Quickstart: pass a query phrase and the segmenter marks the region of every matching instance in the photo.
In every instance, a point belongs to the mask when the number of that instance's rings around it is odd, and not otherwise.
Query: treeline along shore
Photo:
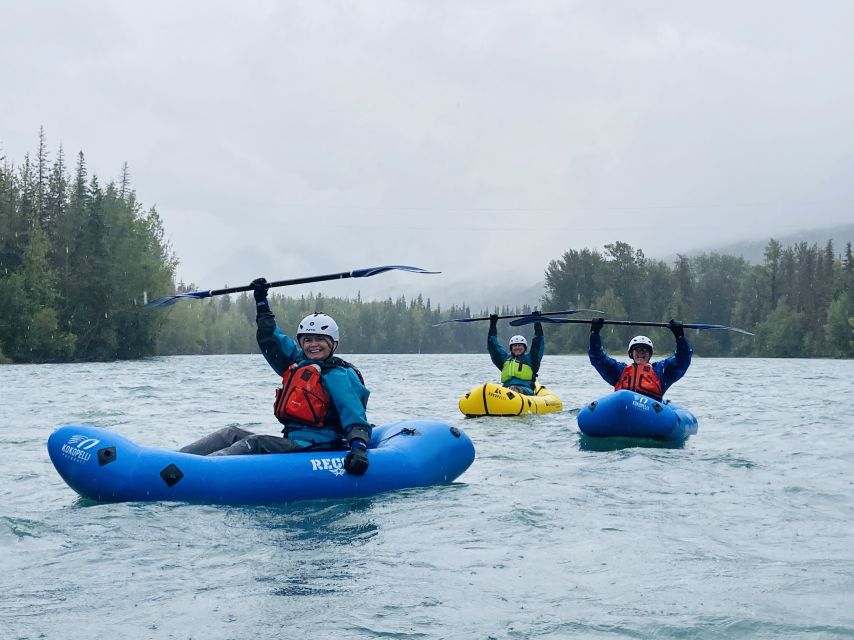
[[[254,300],[247,294],[183,301],[167,309],[144,309],[145,300],[175,292],[194,290],[195,286],[174,282],[178,260],[168,244],[162,223],[154,207],[145,209],[131,187],[128,166],[122,166],[119,179],[102,185],[96,175],[89,176],[82,151],[70,167],[61,146],[51,162],[42,130],[37,152],[17,165],[0,153],[0,363],[31,363],[133,359],[162,355],[254,353]],[[766,244],[763,264],[751,264],[739,257],[712,252],[694,257],[679,256],[672,264],[647,258],[642,250],[619,241],[599,249],[569,250],[546,265],[541,311],[588,307],[604,311],[608,318],[647,321],[680,320],[739,327],[755,333],[754,338],[725,330],[688,334],[698,356],[851,358],[854,354],[854,259],[850,242],[838,249],[829,241],[823,246],[804,242],[785,247],[772,238]],[[486,350],[486,323],[439,323],[444,320],[475,315],[528,313],[528,306],[472,310],[463,302],[443,308],[422,297],[378,300],[326,297],[319,293],[295,298],[272,292],[271,305],[281,327],[288,333],[305,314],[319,309],[335,317],[341,327],[343,353],[472,353]],[[585,353],[588,333],[583,324],[546,325],[547,354]],[[636,329],[606,326],[602,333],[607,348],[619,353]],[[668,331],[653,329],[647,333],[667,351],[672,347]],[[501,323],[502,335],[519,332]]]

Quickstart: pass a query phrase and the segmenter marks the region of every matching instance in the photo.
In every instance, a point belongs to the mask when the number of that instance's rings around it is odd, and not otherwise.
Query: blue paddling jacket
[[[503,372],[506,364],[511,360],[517,368],[522,368],[518,365],[526,365],[531,368],[533,375],[530,380],[523,379],[513,376],[506,380],[502,379],[502,385],[506,387],[513,386],[519,386],[529,389],[530,394],[534,395],[536,378],[544,352],[544,337],[541,322],[534,323],[535,336],[532,341],[531,348],[517,358],[501,345],[498,340],[496,328],[490,327],[488,334],[487,350],[494,365]]]
[[[660,380],[662,395],[666,392],[671,385],[683,377],[690,365],[693,351],[686,338],[676,339],[676,352],[664,359],[651,364],[654,372]],[[623,371],[630,363],[620,362],[610,357],[605,353],[602,345],[601,336],[597,333],[591,333],[589,341],[588,355],[591,363],[603,379],[614,387],[620,378]]]
[[[285,436],[301,444],[313,445],[345,439],[348,444],[354,439],[359,439],[368,444],[371,438],[372,425],[367,421],[366,408],[370,392],[363,384],[355,368],[338,364],[332,359],[322,362],[305,358],[304,353],[295,340],[281,331],[276,324],[274,313],[259,306],[256,321],[257,326],[256,337],[259,347],[266,360],[277,374],[282,376],[292,364],[321,364],[321,384],[331,400],[332,405],[324,421],[324,427],[312,427],[296,424],[291,427],[285,426]]]

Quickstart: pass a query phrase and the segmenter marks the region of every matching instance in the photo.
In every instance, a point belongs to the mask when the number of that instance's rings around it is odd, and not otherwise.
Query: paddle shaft
[[[269,282],[268,286],[272,288],[276,287],[296,285],[302,284],[357,277],[353,275],[355,272],[348,271],[331,274],[298,278]],[[253,286],[248,285],[239,286],[207,291],[207,293],[212,296],[248,291],[253,290]]]
[[[661,322],[636,321],[628,320],[609,320],[605,319],[604,324],[631,326],[642,326],[649,327],[670,328],[669,323]],[[682,326],[685,329],[704,329],[715,328],[728,329],[731,328],[718,325],[702,324],[693,324],[683,323]],[[591,320],[563,318],[558,321],[561,323],[591,323]]]
[[[668,323],[658,322],[632,321],[630,320],[604,320],[604,324],[640,326],[669,328]],[[555,318],[549,321],[556,324],[570,323],[590,324],[592,319]],[[511,322],[510,324],[514,326],[520,326],[524,324],[530,324],[537,321],[535,316],[527,315],[519,319],[519,322]],[[700,325],[683,324],[683,328],[699,328]]]
[[[602,313],[602,311],[591,309],[568,309],[568,310],[541,312],[536,315],[541,317],[557,315],[572,314],[581,312]],[[452,322],[475,322],[492,320],[491,316],[482,316],[484,317],[464,318],[456,318],[443,321],[434,326]],[[495,319],[509,319],[535,317],[530,313],[525,314],[497,315]]]

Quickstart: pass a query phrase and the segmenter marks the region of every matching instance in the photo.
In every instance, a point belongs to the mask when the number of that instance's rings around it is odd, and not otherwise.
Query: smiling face
[[[513,356],[517,357],[521,355],[525,352],[526,348],[524,344],[518,343],[516,344],[510,345],[510,351]]]
[[[651,350],[648,347],[640,345],[633,348],[629,354],[634,364],[648,364],[651,358],[652,354]]]
[[[306,358],[313,360],[323,360],[329,358],[332,353],[334,345],[333,341],[329,336],[308,334],[298,336],[299,344]]]

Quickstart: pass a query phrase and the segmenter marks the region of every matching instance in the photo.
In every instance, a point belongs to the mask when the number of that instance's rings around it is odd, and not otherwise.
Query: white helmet
[[[299,324],[296,335],[298,340],[301,335],[309,334],[329,336],[335,343],[339,342],[339,329],[337,324],[334,319],[329,316],[318,312],[305,317]]]
[[[654,350],[653,343],[648,337],[642,335],[638,335],[631,339],[628,346],[628,354],[631,355],[631,351],[638,345],[643,345],[649,347],[651,354]]]
[[[510,338],[509,343],[511,347],[515,344],[520,344],[524,345],[527,351],[528,344],[525,337],[521,335],[515,335]]]

